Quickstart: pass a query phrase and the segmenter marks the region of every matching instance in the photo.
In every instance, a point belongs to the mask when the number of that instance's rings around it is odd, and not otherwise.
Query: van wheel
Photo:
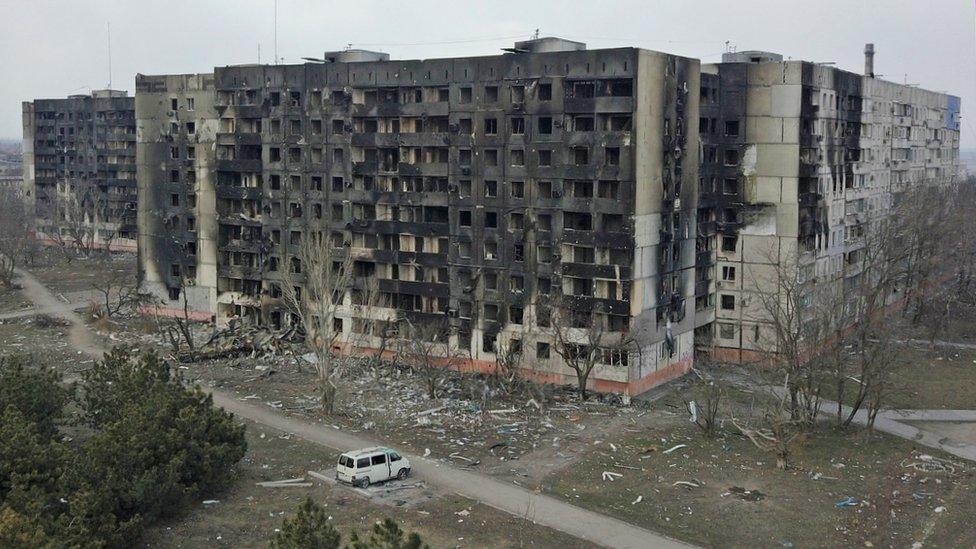
[[[403,468],[398,472],[397,479],[400,480],[405,480],[409,474],[409,469],[405,468]]]
[[[370,480],[369,477],[364,477],[360,480],[359,484],[359,488],[368,488],[370,484]]]

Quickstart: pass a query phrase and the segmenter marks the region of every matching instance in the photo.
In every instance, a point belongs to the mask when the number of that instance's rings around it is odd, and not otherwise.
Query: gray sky
[[[976,16],[972,0],[782,0],[590,1],[494,0],[437,2],[424,0],[346,1],[278,0],[278,53],[288,64],[346,46],[381,49],[400,59],[494,54],[517,38],[526,38],[538,27],[541,33],[585,41],[590,48],[636,46],[700,58],[705,62],[718,61],[728,39],[740,49],[768,49],[796,59],[836,62],[839,67],[861,72],[864,42],[876,43],[876,71],[891,81],[919,83],[926,88],[961,95],[965,114],[976,101]],[[209,72],[216,65],[258,62],[259,43],[262,63],[274,61],[274,0],[172,0],[152,2],[141,0],[89,0],[73,2],[46,0],[0,0],[0,138],[21,138],[21,100],[64,96],[109,84],[106,25],[111,22],[112,86],[133,91],[134,74]],[[976,147],[976,120],[963,119],[963,147]]]

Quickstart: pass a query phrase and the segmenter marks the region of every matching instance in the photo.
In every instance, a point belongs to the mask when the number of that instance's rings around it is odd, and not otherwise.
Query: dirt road
[[[603,546],[619,548],[654,548],[691,547],[686,544],[631,524],[568,504],[558,499],[474,472],[407,454],[412,465],[414,475],[443,490],[454,492],[507,513]],[[237,415],[261,424],[294,434],[306,440],[327,447],[331,451],[376,446],[384,443],[356,434],[346,433],[330,427],[287,416],[266,407],[249,403],[218,389],[211,389],[215,404]],[[69,305],[60,301],[30,273],[18,271],[24,293],[39,308],[70,323],[69,338],[75,348],[95,358],[100,358],[104,352],[94,335]]]

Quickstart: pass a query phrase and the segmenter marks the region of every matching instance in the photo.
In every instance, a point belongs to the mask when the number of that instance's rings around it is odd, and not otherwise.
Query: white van
[[[336,479],[364,488],[373,483],[380,482],[396,478],[402,480],[410,474],[410,464],[408,460],[390,448],[376,447],[344,453],[339,456],[336,471]]]

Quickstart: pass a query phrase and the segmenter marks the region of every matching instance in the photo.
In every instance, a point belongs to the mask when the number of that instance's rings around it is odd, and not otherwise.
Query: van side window
[[[381,455],[376,455],[372,456],[371,461],[372,459],[372,465],[382,465],[386,463],[386,455],[384,454],[379,454]]]
[[[392,462],[400,461],[401,457],[398,453],[392,451],[389,455],[391,463]]]
[[[357,469],[366,468],[370,466],[370,462],[369,458],[359,458],[356,463]]]

